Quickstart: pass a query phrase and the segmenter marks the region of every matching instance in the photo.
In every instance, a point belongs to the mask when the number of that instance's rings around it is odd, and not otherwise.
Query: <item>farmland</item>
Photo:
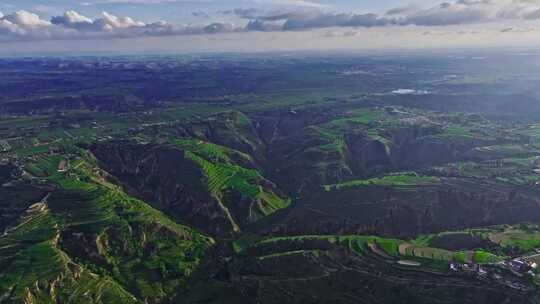
[[[426,60],[416,56],[350,56],[262,54],[203,54],[188,56],[0,59],[0,87],[10,91],[0,98],[0,229],[0,302],[67,303],[449,303],[538,303],[539,270],[533,266],[540,244],[540,111],[535,80],[512,82],[527,67],[518,61],[503,70],[465,58],[458,69],[451,57],[434,54]],[[499,57],[482,54],[488,62],[506,62]]]

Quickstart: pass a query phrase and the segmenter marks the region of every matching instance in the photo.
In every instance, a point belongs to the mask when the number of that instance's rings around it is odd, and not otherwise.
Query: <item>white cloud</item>
[[[429,91],[424,90],[406,89],[398,89],[391,92],[391,93],[395,95],[428,95],[429,93]]]
[[[501,33],[525,33],[537,31],[538,29],[533,27],[527,26],[529,27],[520,27],[512,26],[514,27],[509,27],[501,29]]]
[[[36,14],[21,10],[9,15],[3,16],[2,19],[6,20],[12,23],[20,26],[26,28],[37,28],[41,27],[50,26],[51,24],[49,21],[43,20]]]
[[[25,37],[28,39],[48,39],[63,32],[65,29],[56,28],[48,21],[41,19],[38,15],[25,11],[18,11],[8,15],[1,16],[0,21],[0,40],[16,40],[20,37]]]
[[[304,0],[245,0],[245,2],[251,3],[254,5],[258,5],[287,6],[305,7],[318,8],[320,9],[330,7],[326,4],[323,4],[316,1]],[[185,2],[190,3],[194,1],[190,0],[95,0],[93,1],[88,1],[82,4],[89,6],[91,5],[104,4],[151,4],[174,3],[180,3]],[[205,0],[199,0],[199,2],[206,3],[218,2],[219,1]]]
[[[325,37],[351,37],[356,35],[356,29],[363,28],[386,27],[392,29],[399,27],[413,26],[429,28],[491,23],[503,21],[518,22],[526,22],[532,20],[540,20],[540,0],[456,0],[425,8],[409,6],[395,8],[384,14],[336,12],[326,10],[323,4],[309,0],[245,0],[245,3],[283,5],[283,7],[271,10],[265,10],[258,8],[239,8],[221,12],[225,19],[238,24],[220,22],[218,16],[204,18],[206,24],[173,24],[162,21],[145,23],[128,16],[118,16],[105,12],[99,17],[93,19],[71,10],[47,20],[42,19],[36,14],[26,11],[20,11],[6,15],[0,14],[0,41],[76,39],[109,38],[123,38],[204,34],[257,31],[272,32],[282,32],[321,29],[329,29]],[[97,0],[90,3],[106,2],[143,3],[177,2],[180,0]],[[515,33],[522,27],[521,23],[498,29],[498,33]],[[442,33],[446,35],[447,31],[439,29],[434,31],[422,29],[418,32],[433,36]],[[332,28],[356,28],[347,32],[336,31]],[[475,33],[462,30],[465,34]]]
[[[316,9],[267,11],[258,9],[237,9],[232,11],[240,18],[249,19],[253,30],[276,30],[276,24],[282,24],[282,30],[297,30],[334,27],[364,27],[387,26],[404,26],[408,25],[425,26],[442,26],[493,22],[507,20],[540,20],[540,0],[457,0],[450,2],[446,2],[426,8],[412,7],[414,6],[398,7],[390,10],[385,14],[365,13],[361,14],[332,12]]]
[[[91,19],[75,11],[67,11],[63,15],[51,17],[51,21],[41,19],[38,15],[25,11],[19,11],[14,13],[0,17],[0,41],[37,40],[51,40],[101,38],[122,38],[152,36],[206,34],[238,31],[242,29],[226,23],[213,23],[206,25],[175,25],[162,21],[147,23],[137,21],[130,17],[119,17],[103,11],[101,18]]]
[[[56,16],[51,19],[51,23],[58,25],[63,25],[67,27],[74,28],[82,26],[88,26],[92,24],[93,22],[91,19],[78,13],[78,12],[71,10],[70,11],[66,11],[62,16]]]
[[[103,4],[158,4],[165,3],[186,2],[192,2],[189,0],[96,0],[94,1],[89,1],[82,3],[83,5],[88,6]],[[210,2],[212,1],[206,0],[200,0],[200,2]]]
[[[321,9],[329,7],[327,4],[323,4],[318,2],[305,0],[253,0],[251,1],[257,4],[269,4],[277,6],[294,6],[310,8],[314,8]]]
[[[128,17],[118,17],[114,15],[110,14],[106,12],[103,12],[103,17],[99,19],[96,20],[95,23],[102,24],[103,28],[118,29],[128,28],[135,27],[144,27],[145,25],[144,23],[135,21],[132,18]]]

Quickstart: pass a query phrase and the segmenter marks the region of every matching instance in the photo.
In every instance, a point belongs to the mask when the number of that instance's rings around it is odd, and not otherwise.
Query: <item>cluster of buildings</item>
[[[0,152],[7,152],[11,150],[11,147],[9,143],[5,140],[0,140]]]
[[[538,266],[536,262],[532,261],[528,261],[517,258],[512,260],[508,261],[501,262],[501,265],[505,267],[518,274],[527,273],[533,276],[535,276],[535,274],[534,270],[538,268]]]
[[[483,266],[479,264],[469,263],[461,263],[451,262],[449,265],[450,269],[457,272],[459,271],[471,273],[475,273],[479,275],[484,276],[488,274],[488,272],[486,268],[482,267]]]
[[[494,280],[510,288],[522,291],[527,291],[531,289],[525,282],[530,278],[534,278],[537,276],[536,271],[540,265],[532,258],[540,256],[540,248],[535,250],[538,254],[531,256],[520,257],[496,263],[487,264],[461,263],[451,262],[448,267],[453,271],[478,275],[478,277],[488,280]]]

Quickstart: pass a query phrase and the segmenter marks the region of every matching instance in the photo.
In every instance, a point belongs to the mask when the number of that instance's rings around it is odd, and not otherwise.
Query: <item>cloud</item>
[[[347,31],[343,32],[339,31],[325,31],[322,36],[327,38],[344,37],[352,37],[357,35],[359,33],[355,31]]]
[[[236,9],[232,11],[238,18],[250,20],[247,27],[248,30],[273,31],[279,30],[286,31],[336,27],[366,27],[383,26],[397,24],[396,20],[389,18],[382,18],[375,14],[370,13],[364,14],[336,13],[329,13],[314,9],[310,9],[291,11],[264,11],[253,9]]]
[[[318,9],[267,11],[256,9],[236,9],[227,12],[243,19],[249,19],[249,30],[276,30],[278,24],[282,25],[280,30],[298,30],[337,27],[364,27],[387,26],[405,26],[409,25],[422,26],[438,26],[459,25],[481,23],[509,20],[535,20],[540,19],[540,0],[458,0],[451,2],[446,2],[426,8],[421,8],[410,6],[393,8],[389,10],[384,14],[367,13],[361,14],[333,12],[327,12]]]
[[[400,15],[404,14],[417,10],[417,7],[411,6],[402,6],[400,7],[392,8],[386,12],[386,15],[390,16],[393,15]]]
[[[67,39],[118,38],[207,34],[256,31],[271,32],[290,32],[317,29],[387,27],[391,28],[411,25],[424,27],[458,25],[481,24],[491,22],[540,20],[540,0],[455,0],[424,8],[411,6],[397,7],[382,14],[341,12],[328,11],[325,6],[316,1],[300,0],[248,0],[244,3],[274,4],[282,8],[267,10],[256,8],[239,8],[222,11],[216,16],[209,16],[201,11],[192,14],[203,18],[204,24],[172,24],[164,21],[142,22],[128,16],[117,16],[104,12],[101,16],[92,19],[72,10],[46,20],[36,14],[26,11],[20,11],[5,15],[0,14],[0,41],[50,40]],[[90,3],[106,2],[143,3],[177,2],[183,0],[98,0]],[[504,33],[518,32],[519,25],[515,25],[514,30],[500,29]],[[236,23],[221,22],[219,16]],[[434,35],[437,33],[425,29],[424,33]],[[345,36],[353,36],[354,30]]]
[[[2,19],[13,24],[17,24],[25,28],[35,28],[45,26],[49,26],[50,22],[41,19],[38,15],[25,11],[19,11],[9,15],[3,16]]]
[[[273,1],[268,1],[266,2],[270,2],[274,5],[293,6],[314,8],[318,8],[320,9],[329,7],[327,6],[329,5],[319,3],[314,1],[300,0],[271,0]],[[260,0],[256,2],[265,2]]]
[[[196,17],[205,18],[209,18],[209,16],[207,12],[200,10],[198,11],[196,11],[192,12],[192,16]]]
[[[264,5],[281,6],[298,7],[302,7],[319,8],[320,9],[329,7],[328,5],[320,3],[316,1],[302,0],[245,0],[245,2],[254,4],[255,5]],[[91,0],[83,3],[83,5],[88,6],[103,4],[139,4],[143,5],[148,4],[179,3],[196,3],[196,1],[190,0]],[[199,2],[210,3],[215,1],[209,0],[199,0]]]
[[[91,29],[94,25],[94,21],[89,18],[80,14],[75,11],[67,11],[61,16],[55,16],[51,18],[51,23],[59,26],[64,26],[68,28],[84,28]]]
[[[97,0],[93,1],[89,1],[82,3],[83,5],[88,6],[104,4],[140,4],[145,5],[169,3],[184,2],[191,2],[188,0]]]
[[[398,89],[393,91],[392,90],[391,94],[398,95],[426,95],[430,94],[429,91],[424,90],[406,89]]]
[[[30,39],[38,38],[40,37],[47,38],[55,34],[52,25],[49,21],[43,20],[37,15],[26,11],[19,11],[12,14],[4,15],[0,18],[0,39],[7,40],[12,40],[24,36]]]
[[[507,27],[509,28],[505,28],[500,31],[502,33],[524,33],[536,31],[536,29],[535,28],[527,27]]]
[[[533,20],[540,19],[540,1],[536,0],[459,0],[451,2],[445,2],[428,8],[420,9],[416,9],[410,8],[401,10],[392,10],[387,12],[387,16],[391,16],[399,18],[402,24],[410,24],[428,26],[454,25],[501,21],[506,20]]]
[[[41,19],[38,15],[25,11],[19,11],[14,13],[0,17],[0,41],[50,40],[101,38],[123,38],[153,36],[185,35],[202,34],[210,34],[239,31],[244,30],[231,24],[215,22],[207,25],[175,25],[162,21],[147,23],[137,21],[130,17],[121,17],[104,12],[101,17],[94,19],[89,18],[75,11],[67,11],[62,15],[52,17],[50,21]]]
[[[460,0],[452,3],[446,2],[434,7],[427,9],[410,12],[405,15],[403,19],[404,24],[422,25],[429,26],[466,24],[491,20],[493,3],[489,0]]]

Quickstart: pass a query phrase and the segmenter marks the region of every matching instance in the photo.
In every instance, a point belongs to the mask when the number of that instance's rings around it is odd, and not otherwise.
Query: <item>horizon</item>
[[[0,303],[189,304],[290,304],[352,303],[375,304],[540,304],[540,40],[540,0],[487,0],[419,1],[407,6],[396,0],[94,0],[5,0],[0,3],[0,124],[0,290]]]
[[[85,58],[108,58],[153,57],[214,56],[221,56],[225,57],[232,56],[303,56],[319,57],[336,56],[365,57],[382,57],[394,55],[407,56],[447,56],[453,54],[476,55],[482,54],[489,55],[513,55],[540,56],[540,44],[539,46],[471,47],[463,47],[449,48],[445,47],[435,48],[391,48],[369,49],[318,49],[248,50],[244,51],[238,50],[190,50],[132,51],[134,52],[120,50],[116,51],[36,51],[5,53],[0,52],[0,59],[7,59],[64,58],[68,59]]]
[[[52,1],[23,0],[15,4],[5,3],[0,5],[0,57],[9,54],[20,54],[102,52],[126,53],[247,52],[324,50],[386,50],[415,49],[540,47],[537,37],[540,32],[540,2],[519,0],[463,1],[385,1],[374,3],[367,1],[308,1],[304,0],[254,1],[206,1],[197,3],[193,1],[156,0]]]

